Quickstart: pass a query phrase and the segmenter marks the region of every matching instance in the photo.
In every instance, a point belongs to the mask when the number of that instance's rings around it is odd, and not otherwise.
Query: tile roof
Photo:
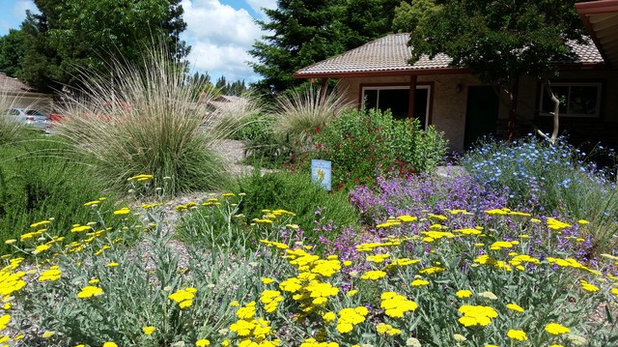
[[[22,93],[32,91],[32,88],[23,83],[16,78],[9,77],[4,73],[0,72],[0,92],[9,93]]]
[[[409,38],[408,32],[388,35],[365,44],[359,47],[301,69],[295,73],[295,77],[301,78],[316,77],[320,75],[332,75],[354,73],[369,73],[411,71],[434,71],[444,69],[454,69],[449,65],[453,59],[444,54],[438,54],[432,59],[424,56],[412,66],[406,62],[412,57],[410,49],[407,45]],[[574,42],[568,42],[575,54],[574,60],[568,63],[604,63],[603,58],[591,40],[586,44],[578,44]]]

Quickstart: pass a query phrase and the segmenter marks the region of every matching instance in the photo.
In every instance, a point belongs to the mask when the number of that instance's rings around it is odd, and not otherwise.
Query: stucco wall
[[[451,149],[459,152],[463,151],[466,119],[467,94],[469,86],[484,85],[476,77],[470,74],[446,74],[442,75],[418,75],[417,84],[432,84],[432,102],[430,114],[432,124],[439,130],[443,131],[449,140]],[[562,71],[557,79],[568,81],[598,81],[603,82],[603,95],[601,99],[601,117],[597,119],[561,119],[561,129],[573,133],[585,126],[587,133],[591,133],[591,140],[601,130],[608,134],[599,134],[599,139],[606,142],[605,138],[612,137],[612,129],[618,129],[618,71],[605,71],[587,70],[583,71]],[[550,117],[538,117],[540,89],[536,79],[528,77],[521,77],[519,84],[516,130],[518,134],[532,132],[535,126],[551,132]],[[410,76],[378,77],[346,78],[340,80],[339,87],[348,100],[359,106],[361,85],[404,84],[410,84]],[[509,114],[509,96],[502,92],[500,96],[498,130],[499,135],[506,135],[506,124]],[[614,135],[618,142],[618,133]],[[588,135],[583,134],[579,137]]]

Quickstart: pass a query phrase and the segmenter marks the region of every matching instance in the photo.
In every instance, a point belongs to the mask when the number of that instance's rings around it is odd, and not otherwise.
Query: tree
[[[453,66],[465,66],[473,70],[483,81],[497,84],[510,96],[511,112],[509,119],[509,127],[511,135],[515,118],[515,106],[518,78],[523,75],[532,76],[546,82],[559,71],[556,63],[568,60],[572,53],[566,42],[570,40],[582,41],[585,30],[574,9],[575,0],[474,0],[458,1],[436,0],[435,4],[441,6],[439,10],[419,19],[416,27],[410,19],[412,55],[412,62],[417,61],[424,54],[434,56],[439,53],[444,53],[451,57]],[[557,126],[555,126],[552,141],[557,137]],[[556,125],[559,116],[556,110],[554,117]],[[554,97],[554,101],[558,105],[558,99]]]
[[[442,8],[435,4],[434,0],[415,0],[413,1],[410,0],[406,1],[401,1],[399,5],[395,8],[392,26],[393,31],[402,33],[411,32],[415,30],[421,20],[425,19],[433,13],[440,10]]]
[[[316,0],[312,1],[278,0],[278,9],[265,9],[268,20],[262,20],[256,21],[267,34],[254,44],[250,54],[259,61],[252,64],[253,70],[264,78],[255,83],[255,88],[261,93],[267,95],[297,86],[302,82],[294,80],[293,74],[296,70],[343,51],[344,47],[341,41],[341,26],[340,19],[344,12],[344,8],[335,0]]]
[[[330,0],[299,1],[294,0],[279,0],[277,9],[265,11],[268,20],[257,22],[267,34],[260,40],[256,42],[250,52],[258,61],[252,64],[253,70],[264,78],[253,85],[259,92],[268,95],[299,86],[303,81],[294,80],[293,73],[299,69],[358,46],[390,32],[395,9],[400,0],[348,0],[344,1]]]
[[[35,0],[40,14],[28,13],[26,19],[22,24],[25,47],[18,74],[21,79],[40,90],[49,90],[59,88],[65,84],[73,85],[77,83],[75,72],[77,67],[102,72],[107,69],[110,58],[122,59],[128,62],[136,62],[140,60],[144,51],[161,39],[167,47],[171,58],[178,61],[188,53],[189,47],[178,37],[187,25],[182,19],[183,10],[179,0]]]
[[[357,47],[379,37],[391,32],[392,23],[395,13],[395,8],[400,4],[401,0],[347,0],[345,3],[345,14],[342,20],[344,36],[344,45],[346,50]]]
[[[0,69],[7,75],[11,77],[16,77],[18,72],[21,68],[20,59],[24,54],[24,43],[23,32],[20,30],[10,29],[8,34],[0,38]]]

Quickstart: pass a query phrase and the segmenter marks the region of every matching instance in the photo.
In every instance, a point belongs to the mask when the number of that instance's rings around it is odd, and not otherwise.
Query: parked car
[[[45,132],[49,132],[52,125],[52,122],[48,116],[38,111],[33,109],[19,108],[11,108],[6,110],[2,113],[6,116],[12,117],[17,120],[27,125],[32,126],[40,130]]]

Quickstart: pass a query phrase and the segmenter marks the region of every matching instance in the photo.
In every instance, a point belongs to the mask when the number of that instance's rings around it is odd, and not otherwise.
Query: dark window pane
[[[559,112],[563,114],[567,113],[567,103],[569,90],[569,86],[552,86],[551,89],[560,101]],[[551,96],[547,87],[543,87],[545,92],[543,96],[543,102],[541,112],[544,113],[549,113],[554,111],[554,104],[551,98]]]
[[[569,102],[568,107],[570,114],[583,115],[596,115],[597,111],[597,96],[598,90],[597,86],[572,86],[570,92]]]
[[[428,106],[428,97],[429,89],[416,89],[414,107],[414,118],[418,118],[422,129],[425,129],[426,118],[427,114]]]
[[[378,91],[376,90],[364,90],[364,94],[363,96],[364,100],[364,104],[363,104],[365,109],[372,109],[377,107],[377,97]]]
[[[390,109],[393,115],[393,118],[399,119],[403,119],[408,117],[409,104],[409,89],[381,89],[379,96],[379,109],[383,111]]]

